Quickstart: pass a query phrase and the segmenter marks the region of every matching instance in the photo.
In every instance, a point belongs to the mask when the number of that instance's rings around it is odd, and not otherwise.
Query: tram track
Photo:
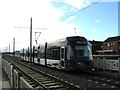
[[[50,69],[61,72],[61,73],[65,73],[73,76],[80,77],[81,77],[88,80],[88,82],[95,81],[95,83],[102,83],[103,86],[105,86],[109,85],[111,89],[112,88],[119,88],[120,86],[120,80],[119,82],[118,78],[109,77],[108,79],[108,76],[103,75],[93,72],[78,72],[80,73],[76,72],[67,71],[63,70],[59,70],[55,68],[50,68]],[[46,68],[45,66],[44,68]],[[47,66],[47,68],[48,68],[48,67]],[[79,86],[79,85],[78,84],[78,86]]]
[[[87,72],[78,72],[80,73],[76,72],[66,72],[75,76],[81,77],[87,79],[88,79],[88,81],[94,80],[96,83],[100,83],[98,82],[103,83],[103,85],[110,85],[111,88],[119,88],[120,87],[120,83],[119,78],[115,77],[110,77],[106,75],[101,74],[93,72],[89,72],[91,71]]]
[[[93,73],[82,73],[68,72],[63,71],[59,70],[59,72],[62,72],[73,76],[78,77],[84,78],[83,81],[83,83],[86,78],[87,82],[84,83],[89,84],[91,83],[89,82],[93,83],[93,82],[97,85],[101,83],[103,87],[108,88],[119,88],[120,86],[120,81],[116,79],[112,78],[109,77],[109,78],[98,74],[97,72],[97,74]],[[71,81],[69,82],[70,78],[67,82],[67,80],[63,79],[59,79],[61,78],[57,75],[56,76],[52,74],[50,75],[51,74],[47,74],[47,75],[51,76],[63,82],[64,82],[68,83],[73,86],[77,88],[78,89],[71,89],[72,90],[77,90],[89,88],[89,87],[85,87],[83,86],[82,88],[82,85],[76,84],[74,82],[72,83],[74,84],[70,84]],[[37,81],[41,80],[40,82],[42,83],[43,81],[43,85],[48,86],[50,88],[49,86],[54,85],[59,87],[60,86],[62,88],[61,84],[59,83],[55,83],[57,82],[56,80],[53,82],[52,82],[48,79],[45,78],[47,77],[46,75],[44,79],[43,79],[40,77],[33,77],[37,79],[38,80]],[[20,63],[24,63],[29,67],[31,67],[34,66],[30,63],[27,65],[28,62],[22,62]],[[28,75],[35,76],[34,73],[29,70],[29,71]],[[27,82],[27,79],[29,83],[29,80],[31,85],[32,83],[31,78],[30,80],[25,78]],[[94,88],[98,87],[100,86],[91,85],[90,88],[91,88],[91,86]],[[35,68],[33,69],[37,71],[40,69],[36,67],[32,67]],[[40,71],[45,74],[47,73],[44,72],[44,71]],[[64,90],[64,89],[67,90],[71,90],[69,89],[67,89],[63,88],[63,89]],[[36,86],[38,85],[34,85],[34,84],[31,86]],[[62,90],[62,89],[58,89],[59,90]],[[11,57],[12,59],[14,58],[12,57]],[[36,76],[38,76],[37,73]],[[34,81],[35,83],[36,81],[36,80]],[[56,71],[58,71],[57,69]],[[66,85],[65,87],[67,87]],[[56,89],[54,89],[56,90],[58,90]]]
[[[75,72],[74,70],[74,72],[62,70],[59,70],[59,72],[61,72],[71,75],[84,78],[89,80],[88,81],[88,82],[93,81],[95,81],[95,83],[102,83],[103,86],[105,86],[109,85],[111,89],[112,88],[119,88],[120,86],[120,82],[118,78],[119,77],[114,77],[110,76],[110,77],[107,75],[94,72],[89,72],[91,71],[87,72]],[[54,68],[50,68],[56,70],[58,71],[58,69]]]
[[[24,65],[24,64],[17,61],[16,61],[14,57],[10,56],[6,55],[8,56],[4,56],[4,58],[14,65],[17,69],[19,69],[22,74],[23,77],[24,75],[24,79],[34,88],[36,87],[39,88],[43,88],[43,90],[81,90],[81,88],[73,85],[67,82],[65,82],[65,81],[58,78],[54,76],[53,76],[41,71],[38,71],[38,70],[34,68],[29,66],[30,65]],[[32,64],[31,62],[30,64]]]

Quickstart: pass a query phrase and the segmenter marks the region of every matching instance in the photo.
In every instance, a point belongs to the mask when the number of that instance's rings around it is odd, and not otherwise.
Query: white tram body
[[[47,66],[58,67],[56,68],[70,70],[72,69],[79,70],[92,69],[93,67],[93,60],[91,51],[92,47],[91,43],[89,43],[85,37],[75,36],[71,36],[73,37],[67,37],[63,39],[61,39],[51,42],[48,43],[48,42],[44,44],[40,44],[40,46],[38,46],[38,51],[37,49],[38,53],[37,58],[38,63],[46,65],[45,64],[44,60],[45,61],[46,61]]]

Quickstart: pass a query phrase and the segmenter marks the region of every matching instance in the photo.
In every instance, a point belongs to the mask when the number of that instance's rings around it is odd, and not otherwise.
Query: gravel
[[[46,73],[56,77],[64,80],[65,81],[70,82],[68,83],[73,83],[73,84],[78,86],[82,88],[90,88],[88,89],[93,88],[95,89],[96,88],[111,88],[115,86],[111,86],[104,83],[101,83],[97,81],[86,78],[84,78],[80,76],[73,75],[65,72],[66,71],[62,71],[55,69],[48,68],[37,64],[28,64],[31,66],[45,72]],[[27,64],[29,63],[27,62],[23,62]]]

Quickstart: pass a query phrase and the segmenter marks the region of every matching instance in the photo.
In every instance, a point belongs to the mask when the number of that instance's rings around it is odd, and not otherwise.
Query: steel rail
[[[64,81],[56,77],[53,77],[54,76],[49,75],[41,71],[38,71],[36,68],[31,67],[15,60],[15,57],[11,56],[8,55],[6,56],[6,59],[9,59],[9,61],[15,65],[15,67],[17,67],[19,70],[22,71],[24,74],[27,75],[29,78],[32,79],[35,83],[38,83],[39,85],[42,86],[45,90],[49,90],[49,88],[43,84],[38,81],[37,79],[34,78],[34,77],[31,77],[31,75],[29,75],[30,74],[23,70],[23,68],[20,68],[21,66],[17,66],[15,64],[17,64],[18,63],[21,64],[23,67],[26,67],[38,73],[39,73],[45,76],[45,77],[49,77],[50,79],[54,81],[54,84],[55,82],[59,83],[64,86],[63,88],[69,89],[68,90],[81,90],[81,88]],[[8,58],[8,57],[10,57]],[[10,60],[11,59],[11,60]],[[16,63],[15,62],[16,62]],[[30,63],[31,64],[31,63]],[[62,89],[61,90],[62,90]]]
[[[16,63],[11,60],[15,60],[14,59],[9,57],[9,58],[8,57],[7,58],[5,57],[6,60],[8,60],[10,63],[12,63],[16,69],[16,68],[19,70],[25,75],[27,76],[27,78],[30,78],[35,84],[42,86],[45,90],[50,90],[42,84],[35,79],[29,75],[29,73],[28,73],[18,66],[18,62]],[[10,59],[12,59],[10,60]],[[9,59],[9,60],[8,59]],[[20,64],[20,63],[19,64]],[[24,66],[23,67],[24,67]]]

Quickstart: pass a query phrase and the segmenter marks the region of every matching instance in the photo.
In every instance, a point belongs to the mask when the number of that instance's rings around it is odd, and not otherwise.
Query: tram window
[[[64,48],[62,48],[61,51],[61,59],[65,58],[64,57]]]
[[[77,50],[77,56],[82,57],[80,56],[84,56],[84,50]]]
[[[59,53],[60,55],[59,50],[59,49],[53,49],[52,56],[53,59],[60,59],[59,55],[60,57]]]
[[[61,66],[64,66],[64,61],[61,61]]]
[[[71,60],[71,57],[70,59],[71,55],[71,51],[70,46],[69,44],[67,47],[67,60]]]
[[[40,49],[40,46],[38,46],[38,49]]]
[[[84,50],[78,50],[76,51],[77,55],[77,61],[78,61],[83,58],[84,54]]]

